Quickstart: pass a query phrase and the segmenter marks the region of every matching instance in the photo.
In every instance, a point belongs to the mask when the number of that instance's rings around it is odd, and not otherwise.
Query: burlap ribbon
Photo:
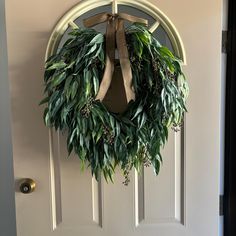
[[[91,27],[104,22],[107,22],[106,37],[106,64],[104,73],[96,99],[102,101],[104,98],[110,86],[114,71],[115,57],[115,50],[117,46],[122,74],[126,96],[127,102],[135,99],[135,94],[132,88],[132,72],[129,57],[126,41],[124,24],[124,20],[126,20],[134,23],[135,22],[142,23],[146,25],[148,24],[147,20],[130,15],[123,13],[115,14],[105,13],[101,13],[84,20],[85,27]]]

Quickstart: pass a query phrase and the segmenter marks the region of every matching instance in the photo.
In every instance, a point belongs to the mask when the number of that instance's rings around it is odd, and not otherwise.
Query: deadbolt
[[[32,193],[35,189],[36,185],[35,181],[29,178],[25,178],[27,179],[23,179],[20,184],[20,190],[22,193],[27,194]]]

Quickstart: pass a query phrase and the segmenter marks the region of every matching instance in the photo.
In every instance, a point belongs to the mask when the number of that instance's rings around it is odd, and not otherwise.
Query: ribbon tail
[[[131,100],[135,100],[135,93],[132,87],[132,73],[130,61],[127,47],[125,34],[124,23],[123,19],[119,19],[118,21],[118,25],[116,35],[116,39],[117,47],[119,55],[120,62],[122,73],[125,91],[126,97],[128,104]]]
[[[121,68],[124,85],[127,103],[135,99],[135,94],[132,87],[132,73],[126,41],[124,25],[124,20],[127,20],[131,22],[137,22],[147,24],[147,20],[126,14],[127,13],[121,13],[118,15],[114,15],[107,13],[100,13],[89,18],[84,20],[84,25],[87,27],[91,27],[101,23],[107,21],[106,42],[106,63],[105,70],[99,89],[98,93],[96,97],[97,100],[103,101],[104,98],[110,86],[114,71],[115,55],[115,44],[116,42],[119,55]]]
[[[115,52],[115,39],[116,21],[118,20],[110,19],[107,24],[106,39],[106,61],[105,70],[102,81],[101,82],[97,96],[96,95],[96,100],[104,101],[103,100],[110,86],[112,78],[114,72]]]

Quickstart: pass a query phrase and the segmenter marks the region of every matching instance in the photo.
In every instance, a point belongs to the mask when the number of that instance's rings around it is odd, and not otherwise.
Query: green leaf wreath
[[[161,150],[168,138],[168,128],[172,127],[176,130],[182,123],[188,91],[186,80],[181,68],[181,61],[173,55],[169,49],[161,45],[143,25],[135,23],[128,27],[125,32],[132,70],[132,81],[136,97],[135,101],[131,101],[123,114],[117,114],[109,111],[101,101],[95,100],[104,71],[105,61],[105,39],[103,34],[98,32],[93,29],[81,28],[72,31],[69,38],[58,52],[47,60],[45,67],[45,97],[40,104],[47,104],[44,113],[45,124],[58,130],[66,131],[67,137],[67,146],[69,154],[74,151],[82,162],[83,167],[87,162],[91,169],[92,173],[98,179],[102,173],[106,180],[113,179],[115,167],[119,166],[123,171],[126,185],[129,180],[128,173],[134,166],[139,172],[142,166],[152,165],[157,175],[162,161]]]

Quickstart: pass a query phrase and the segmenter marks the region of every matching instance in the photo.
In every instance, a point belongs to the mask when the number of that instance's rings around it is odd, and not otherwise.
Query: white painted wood
[[[158,27],[160,24],[159,20],[158,22],[157,20],[149,29],[150,32],[154,32]]]
[[[79,26],[72,21],[71,21],[67,24],[73,29],[77,29],[78,27]]]
[[[47,56],[55,50],[58,44],[57,40],[68,27],[68,22],[75,22],[76,17],[94,7],[108,4],[112,5],[110,0],[93,1],[89,0],[82,2],[80,11],[73,10],[67,13],[55,27],[48,48],[47,43],[52,30],[56,23],[66,11],[76,4],[77,0],[61,1],[25,1],[9,0],[6,7],[7,15],[8,48],[9,56],[9,73],[11,88],[14,167],[16,179],[27,177],[34,179],[37,184],[37,189],[32,194],[26,195],[16,192],[16,208],[18,236],[60,236],[64,235],[103,236],[139,236],[143,235],[152,236],[213,236],[218,235],[219,156],[220,104],[221,96],[220,92],[221,22],[221,0],[201,0],[196,2],[184,0],[177,1],[169,0],[164,1],[116,0],[118,4],[130,5],[146,11],[166,30],[173,43],[176,53],[186,61],[185,51],[188,63],[184,68],[189,80],[191,92],[188,102],[188,110],[184,130],[177,134],[171,132],[168,144],[163,152],[164,160],[160,175],[156,178],[150,169],[145,169],[143,176],[137,176],[134,171],[131,176],[131,181],[128,187],[123,186],[121,172],[117,172],[114,184],[107,184],[103,180],[99,183],[91,178],[90,171],[80,172],[80,164],[76,156],[66,157],[65,138],[62,134],[52,132],[48,136],[48,129],[44,127],[42,119],[42,107],[38,107],[38,101],[42,98],[44,57],[47,46]]]
[[[117,0],[113,0],[112,3],[112,12],[113,14],[117,14],[118,13],[118,9]]]

